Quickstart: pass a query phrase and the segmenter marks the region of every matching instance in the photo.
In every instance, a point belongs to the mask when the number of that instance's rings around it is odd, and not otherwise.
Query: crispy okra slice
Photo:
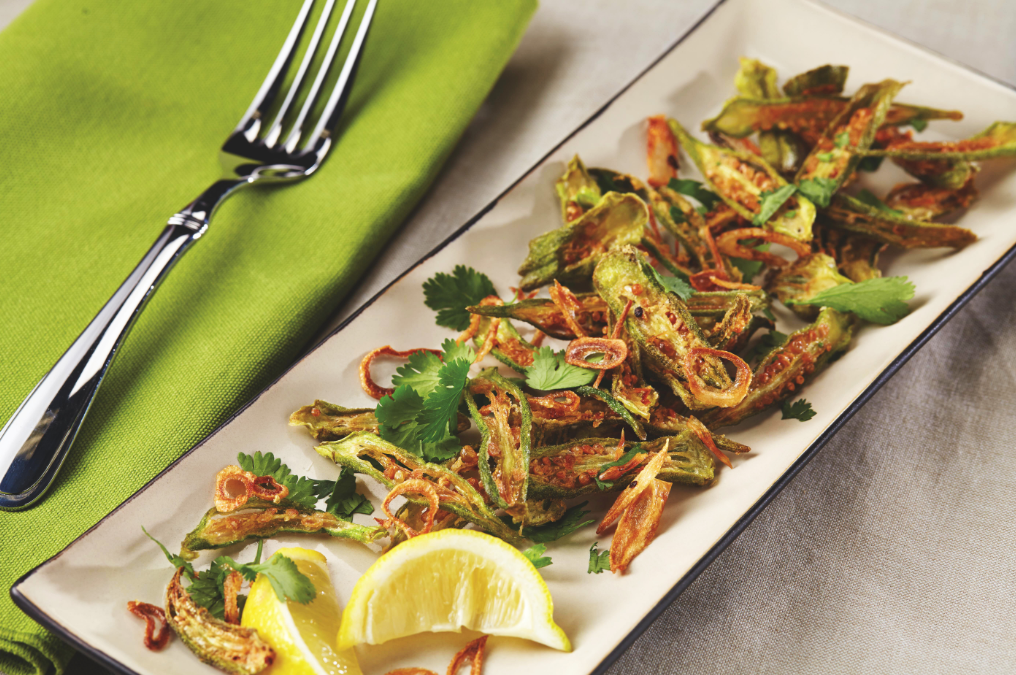
[[[494,346],[491,350],[491,354],[500,361],[519,372],[522,373],[526,367],[531,366],[534,360],[534,355],[537,348],[522,337],[507,318],[502,318],[498,325]],[[479,349],[485,341],[490,325],[490,318],[485,318],[480,321],[478,332],[474,337],[474,344]]]
[[[781,402],[825,368],[835,356],[846,350],[852,338],[855,322],[852,315],[839,312],[830,308],[822,308],[815,322],[791,334],[785,344],[772,350],[761,361],[755,370],[747,396],[738,405],[727,408],[716,408],[700,415],[700,420],[712,430],[736,424]]]
[[[781,174],[795,173],[800,162],[807,153],[807,149],[803,147],[803,143],[793,131],[775,129],[760,132],[758,146],[763,158]],[[743,57],[739,60],[741,65],[735,79],[735,86],[740,94],[751,98],[766,99],[774,99],[783,98],[776,84],[777,74],[775,70],[757,60]]]
[[[429,505],[411,501],[407,501],[395,512],[395,518],[409,526],[413,531],[420,532],[426,527],[426,520],[425,515]],[[441,510],[435,518],[431,528],[431,532],[447,529],[461,529],[467,524],[467,520],[450,511]],[[396,527],[390,535],[390,543],[386,550],[390,550],[408,539],[406,532],[402,527]]]
[[[849,66],[823,65],[790,78],[783,86],[783,91],[787,97],[821,96],[838,95],[842,93],[849,73]]]
[[[438,492],[441,509],[448,511],[476,525],[487,532],[517,546],[523,543],[523,539],[494,515],[479,492],[463,477],[446,467],[426,462],[419,457],[392,444],[369,432],[357,432],[339,441],[325,442],[314,449],[322,456],[357,473],[367,475],[377,480],[390,490],[413,474],[431,482]],[[409,501],[426,504],[424,499],[408,494]]]
[[[885,203],[888,208],[901,212],[908,219],[922,221],[931,221],[935,218],[967,208],[977,199],[978,192],[972,180],[968,180],[960,189],[943,188],[922,183],[901,184],[894,187],[886,196]]]
[[[763,312],[771,307],[771,297],[763,290],[753,290],[722,291],[714,292],[698,292],[692,295],[685,303],[693,317],[709,317],[720,320],[734,307],[739,303],[741,298],[747,299],[750,304],[752,313]]]
[[[256,629],[227,622],[213,617],[208,609],[197,604],[180,582],[184,567],[178,567],[166,591],[166,622],[184,643],[201,661],[233,675],[254,675],[270,667],[277,655],[271,646],[260,637]]]
[[[665,406],[661,405],[654,409],[652,417],[645,427],[653,439],[672,436],[681,435],[688,430],[688,418]],[[710,431],[714,443],[720,450],[728,453],[739,454],[750,452],[751,448],[714,431]]]
[[[532,413],[526,397],[516,385],[500,375],[494,367],[483,371],[468,384],[466,400],[471,415],[481,434],[478,468],[484,489],[497,506],[506,510],[524,506],[528,487],[528,466],[531,447]],[[486,396],[487,404],[478,403],[476,396]],[[511,423],[514,416],[517,420],[517,426]]]
[[[498,317],[523,321],[537,328],[551,337],[568,340],[577,337],[569,326],[559,307],[550,298],[535,298],[519,301],[512,304],[472,306],[465,308],[469,312],[488,317]],[[581,307],[573,313],[575,318],[588,335],[601,335],[606,325],[607,305],[596,292],[574,294]],[[481,329],[477,335],[484,334]]]
[[[658,404],[659,394],[645,380],[641,360],[641,352],[637,345],[622,327],[620,338],[624,340],[628,349],[628,353],[624,361],[612,374],[611,393],[614,399],[620,403],[632,414],[644,419],[649,419],[652,409]]]
[[[660,188],[649,193],[649,201],[658,222],[675,237],[699,269],[715,268],[717,263],[709,246],[703,236],[706,223],[703,217],[684,196],[668,186],[661,186]]]
[[[331,513],[314,510],[291,508],[268,508],[246,509],[233,513],[221,514],[213,507],[204,516],[196,528],[187,534],[181,545],[181,555],[184,559],[191,560],[197,557],[196,551],[219,549],[246,541],[269,538],[281,533],[304,534],[326,534],[332,537],[346,539],[366,544],[386,535],[385,529],[374,526],[366,526],[343,520]]]
[[[303,406],[292,414],[289,421],[290,426],[305,426],[313,438],[320,441],[337,440],[357,431],[367,431],[378,432],[378,422],[372,408],[355,409],[347,408],[321,400],[315,400],[313,405]]]
[[[589,173],[579,156],[575,155],[569,162],[563,176],[554,184],[561,203],[563,222],[568,223],[578,218],[587,211],[596,206],[602,196],[600,189],[596,181]]]
[[[635,304],[626,319],[625,327],[632,339],[639,345],[648,367],[659,376],[690,409],[697,410],[706,406],[695,398],[688,387],[684,364],[685,356],[693,349],[711,347],[684,303],[663,288],[643,255],[632,246],[609,251],[599,263],[593,275],[594,286],[616,316],[620,316],[629,300]],[[710,386],[720,389],[727,389],[732,384],[722,362],[715,355],[703,358],[703,366],[699,374]]]
[[[763,192],[772,192],[788,184],[781,175],[760,157],[703,143],[691,137],[676,120],[670,119],[670,124],[682,146],[696,164],[703,175],[708,186],[722,198],[725,203],[747,220],[752,221],[761,210],[761,200]],[[815,206],[806,198],[798,194],[792,194],[763,225],[771,230],[802,241],[808,241],[812,238],[811,227],[815,217]]]
[[[977,239],[976,234],[963,227],[913,220],[867,204],[847,195],[837,194],[833,198],[829,208],[823,211],[823,224],[861,234],[881,242],[908,248],[926,248],[947,247],[960,250]]]
[[[1013,156],[1016,155],[1016,123],[999,121],[994,123],[983,131],[968,139],[959,141],[931,142],[900,140],[892,143],[889,148],[880,150],[876,149],[868,150],[865,154],[869,156],[888,156],[895,159],[912,160],[961,160],[974,161]]]
[[[809,300],[822,291],[843,284],[853,282],[838,271],[836,260],[824,253],[812,253],[780,269],[767,286],[767,290],[804,320],[814,321],[820,311],[818,307],[807,305],[791,304]]]
[[[835,259],[838,270],[851,281],[858,282],[881,277],[881,271],[877,265],[879,255],[888,245],[865,236],[834,228],[819,225],[817,238],[819,249]]]
[[[530,483],[533,496],[545,498],[569,499],[601,491],[595,480],[607,466],[618,459],[619,438],[587,438],[535,449],[530,464]],[[669,442],[668,457],[658,479],[668,482],[702,486],[708,485],[715,478],[715,466],[710,450],[692,430],[686,428],[672,435],[640,443],[624,443],[625,452],[638,447],[631,461],[621,466],[609,480],[613,485],[607,490],[616,491],[625,488],[653,454],[657,453]]]
[[[709,343],[715,348],[730,351],[725,345],[731,345],[736,343],[739,336],[747,330],[753,317],[752,302],[743,294],[737,297],[733,305],[726,313],[722,319],[709,329],[704,332]]]
[[[563,499],[548,497],[542,498],[528,498],[526,504],[523,515],[512,515],[512,521],[515,525],[523,528],[532,527],[537,527],[558,521],[562,518],[567,510],[567,506]]]
[[[655,260],[674,276],[686,281],[692,276],[693,272],[686,267],[680,265],[657,244],[652,238],[644,237],[642,240],[641,245],[648,253]]]
[[[622,429],[627,428],[627,424],[618,414],[599,398],[580,396],[578,406],[573,409],[565,408],[545,408],[541,406],[531,406],[533,418],[532,447],[561,443],[576,437],[601,436],[615,433],[620,434]]]
[[[733,353],[738,354],[745,348],[752,337],[759,330],[764,329],[771,330],[775,327],[775,323],[767,317],[755,315],[750,318],[744,329],[739,333],[730,334],[725,340],[711,340],[715,348]]]
[[[786,129],[796,132],[812,143],[826,128],[830,122],[848,106],[850,99],[838,96],[791,97],[779,99],[756,99],[741,96],[729,100],[717,117],[705,121],[702,125],[703,131],[715,131],[739,138],[746,137],[757,131],[776,129]],[[962,120],[963,114],[959,111],[948,111],[896,103],[892,105],[883,124],[895,126],[907,124],[917,120],[925,121],[939,119]]]
[[[528,292],[557,280],[567,286],[581,287],[588,284],[592,272],[604,252],[621,245],[640,243],[648,220],[648,210],[644,202],[634,194],[607,193],[597,205],[575,220],[530,241],[528,255],[517,272],[522,276],[520,287]]]
[[[824,183],[824,201],[818,201],[819,206],[827,206],[830,197],[856,169],[865,151],[869,149],[885,119],[894,98],[904,84],[893,80],[886,80],[876,84],[866,84],[857,91],[848,104],[830,123],[816,142],[794,180],[804,190],[804,181],[820,181]]]
[[[597,399],[601,401],[620,418],[625,421],[638,438],[642,440],[646,439],[646,434],[641,424],[632,414],[629,410],[622,402],[617,400],[612,394],[602,389],[595,388],[591,386],[576,387],[575,391],[579,396]]]

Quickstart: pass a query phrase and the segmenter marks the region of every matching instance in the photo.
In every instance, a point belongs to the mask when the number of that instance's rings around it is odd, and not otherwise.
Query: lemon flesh
[[[347,649],[361,643],[380,644],[396,638],[423,632],[458,632],[466,628],[489,634],[524,638],[564,651],[571,651],[569,640],[553,619],[553,604],[549,590],[537,570],[517,549],[497,538],[476,531],[450,529],[415,537],[397,546],[377,560],[358,581],[343,615],[338,640],[338,649]]]
[[[244,608],[241,625],[257,629],[261,637],[277,652],[275,662],[259,675],[362,675],[355,654],[352,650],[339,651],[333,639],[340,624],[341,613],[327,568],[325,556],[317,552],[300,548],[285,548],[277,551],[294,561],[299,571],[310,579],[317,592],[316,598],[307,604],[279,600],[267,578],[259,574],[252,587]]]

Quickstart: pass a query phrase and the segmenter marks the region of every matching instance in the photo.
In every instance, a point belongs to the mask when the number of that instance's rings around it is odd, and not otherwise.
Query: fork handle
[[[181,256],[206,230],[210,210],[197,219],[185,210],[172,219],[138,265],[54,366],[38,383],[0,432],[0,510],[15,510],[29,507],[42,496],[63,463],[117,349],[155,290]]]

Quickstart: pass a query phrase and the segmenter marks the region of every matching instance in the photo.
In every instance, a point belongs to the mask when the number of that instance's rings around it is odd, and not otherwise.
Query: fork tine
[[[264,143],[268,148],[273,147],[281,134],[284,117],[288,112],[318,48],[319,43],[327,25],[336,0],[327,0],[297,73],[275,118],[265,137]]]
[[[305,0],[303,5],[279,53],[268,74],[247,110],[236,127],[234,133],[242,133],[251,143],[256,138],[261,127],[261,121],[274,100],[283,82],[286,73],[295,53],[295,49],[315,0]]]
[[[321,88],[334,60],[357,0],[348,0],[312,86],[285,142],[284,147],[287,152],[292,152],[303,132],[303,125],[308,115],[315,104]]]
[[[330,133],[335,127],[348,99],[355,73],[361,57],[366,37],[372,21],[378,0],[370,0],[362,19],[353,43],[327,103],[312,133],[304,145],[305,151],[322,139],[326,132]]]

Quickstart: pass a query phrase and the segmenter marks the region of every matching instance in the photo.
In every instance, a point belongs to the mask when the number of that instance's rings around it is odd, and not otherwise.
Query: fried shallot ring
[[[439,507],[440,500],[436,489],[432,483],[421,478],[411,478],[395,486],[388,494],[382,505],[382,510],[388,519],[380,522],[386,527],[394,525],[400,528],[405,534],[408,539],[431,532]],[[389,506],[394,497],[407,492],[421,494],[427,498],[428,508],[424,515],[425,523],[423,530],[418,532],[390,512]]]
[[[568,390],[564,390],[559,392],[550,394],[540,397],[527,397],[527,401],[531,408],[535,406],[537,407],[560,412],[572,412],[578,409],[581,401],[579,396],[575,392]]]
[[[598,370],[608,370],[619,365],[626,359],[628,352],[626,343],[620,339],[585,337],[573,340],[568,344],[565,354],[565,361],[571,365],[584,368]],[[596,353],[601,353],[605,356],[600,362],[594,363],[586,361],[586,357]]]
[[[378,400],[394,393],[394,388],[387,388],[377,385],[371,378],[370,369],[373,362],[377,357],[382,355],[403,358],[407,358],[416,352],[427,351],[439,356],[443,353],[439,350],[420,348],[403,351],[394,350],[391,346],[382,346],[368,353],[361,362],[359,371],[361,386],[368,395]]]
[[[629,299],[625,306],[614,327],[611,335],[611,339],[619,339],[624,323],[634,303],[634,299]],[[598,374],[592,386],[598,389],[607,370],[601,370]]]
[[[171,631],[166,619],[164,609],[152,604],[138,601],[128,601],[127,608],[134,615],[144,620],[146,624],[145,628],[144,643],[145,647],[152,651],[160,651],[166,647],[171,636]]]
[[[747,239],[760,239],[791,248],[800,257],[811,254],[811,248],[809,244],[797,240],[787,235],[760,228],[743,228],[725,232],[717,238],[717,245],[721,253],[728,256],[760,261],[771,267],[782,267],[788,263],[784,258],[768,252],[742,245],[741,241]]]
[[[747,394],[752,378],[751,369],[744,361],[734,354],[721,350],[703,347],[693,347],[685,355],[683,363],[689,389],[695,399],[707,405],[725,408],[734,406],[741,402]],[[701,363],[699,358],[710,356],[726,360],[735,366],[737,375],[734,383],[725,389],[720,390],[709,387],[698,374],[698,369]]]
[[[670,439],[667,439],[662,449],[652,457],[626,489],[622,491],[601,522],[596,531],[597,536],[603,534],[610,526],[638,496],[657,477],[668,457]]]
[[[719,273],[715,270],[705,270],[689,276],[689,283],[696,291],[703,292],[707,292],[731,290],[761,290],[760,286],[749,284],[730,281],[727,279],[725,273]]]
[[[689,416],[686,420],[688,426],[696,435],[724,465],[729,468],[733,468],[732,464],[727,456],[717,447],[710,431],[703,423],[693,416]]]
[[[388,672],[384,675],[438,675],[433,671],[428,669],[415,667],[410,667],[406,668],[399,668]]]
[[[546,338],[546,334],[541,330],[537,329],[534,334],[530,342],[535,348],[539,348],[542,344],[545,338]]]
[[[224,604],[224,619],[228,623],[240,625],[240,611],[237,599],[238,594],[243,582],[243,577],[238,571],[232,571],[225,579],[223,584]]]
[[[575,295],[566,287],[562,285],[555,278],[553,287],[549,289],[549,294],[552,301],[561,312],[567,325],[576,337],[585,337],[588,335],[575,318],[575,311],[583,308]]]
[[[460,668],[468,659],[471,659],[470,675],[481,675],[483,664],[485,646],[489,636],[484,635],[469,643],[453,657],[448,669],[446,675],[457,675]]]
[[[216,510],[222,513],[228,513],[240,509],[253,497],[277,504],[289,494],[289,488],[280,484],[271,476],[258,476],[235,465],[230,465],[217,472],[214,499]]]

